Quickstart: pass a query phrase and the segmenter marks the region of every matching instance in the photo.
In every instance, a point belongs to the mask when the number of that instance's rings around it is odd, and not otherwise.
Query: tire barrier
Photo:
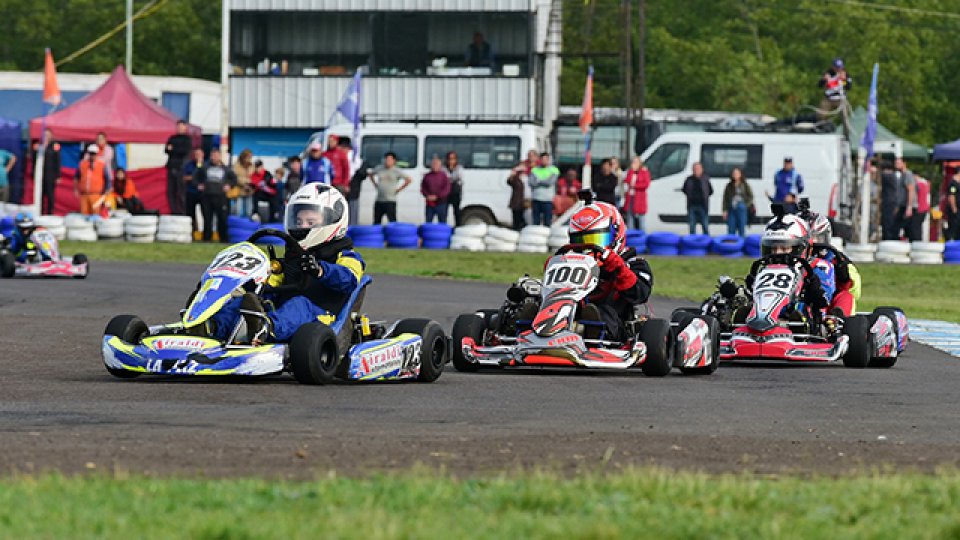
[[[131,216],[125,219],[124,225],[125,237],[128,242],[139,243],[152,243],[156,241],[159,218],[155,216],[139,215],[141,216]],[[70,225],[69,219],[67,225],[69,234]]]
[[[647,251],[652,255],[657,255],[674,256],[679,255],[679,249],[680,237],[678,234],[666,232],[656,232],[648,235],[646,239],[647,245]]]
[[[856,263],[875,262],[877,245],[875,244],[868,243],[866,244],[849,244],[846,246],[845,253],[852,262]]]
[[[744,240],[743,252],[745,256],[755,259],[759,258],[761,254],[761,234],[753,234],[745,237]]]
[[[709,235],[701,234],[695,234],[691,235],[686,235],[680,238],[679,249],[680,255],[689,256],[706,256],[713,240]]]
[[[647,250],[647,235],[643,230],[628,229],[626,233],[626,242],[627,246],[634,249],[639,254],[644,254]]]
[[[724,257],[733,258],[742,256],[745,242],[744,238],[737,235],[722,235],[712,239],[710,246],[711,253]]]
[[[349,228],[347,233],[352,239],[356,248],[384,248],[385,240],[383,229],[380,225],[358,225]]]
[[[943,262],[947,264],[960,264],[960,241],[949,241],[944,244]]]
[[[549,227],[544,226],[530,225],[521,230],[518,238],[517,247],[517,252],[532,253],[545,253],[549,251],[549,239],[551,235],[551,231]]]
[[[453,230],[450,243],[450,249],[456,250],[475,251],[485,251],[486,247],[484,240],[488,227],[484,224],[472,224],[458,227]]]
[[[170,215],[162,215],[158,221],[158,230],[156,236],[156,240],[160,242],[177,243],[192,243],[193,239],[192,219],[188,216]]]
[[[910,262],[917,264],[942,264],[944,260],[945,245],[938,242],[924,242],[918,241],[910,244]]]
[[[383,229],[387,247],[392,248],[414,249],[419,247],[420,239],[417,232],[418,228],[417,225],[410,223],[394,222],[386,225]]]
[[[419,227],[419,233],[421,241],[421,246],[425,249],[438,250],[449,249],[451,244],[451,239],[453,232],[453,228],[446,224],[440,223],[425,223]]]

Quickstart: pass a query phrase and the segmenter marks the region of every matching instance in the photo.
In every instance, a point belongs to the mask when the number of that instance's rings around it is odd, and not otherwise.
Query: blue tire
[[[737,257],[742,255],[745,242],[743,238],[737,235],[728,235],[719,236],[714,238],[711,244],[711,251],[716,254],[727,257]]]
[[[675,246],[648,245],[648,252],[650,255],[673,256],[679,255],[679,248]]]
[[[666,232],[656,232],[648,235],[646,241],[648,250],[652,253],[654,248],[677,248],[680,241],[680,237],[678,234]]]

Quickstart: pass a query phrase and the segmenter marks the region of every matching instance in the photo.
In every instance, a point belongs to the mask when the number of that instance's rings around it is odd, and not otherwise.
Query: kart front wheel
[[[457,371],[466,372],[474,372],[479,369],[479,365],[467,359],[463,353],[462,342],[464,338],[469,337],[473,339],[476,344],[481,345],[485,326],[485,322],[483,318],[475,314],[472,313],[468,314],[462,314],[456,319],[452,329],[452,343],[453,347],[452,356],[452,361],[454,366]]]
[[[680,371],[685,375],[708,375],[714,373],[719,366],[720,360],[720,350],[719,323],[716,318],[708,315],[697,316],[707,324],[707,338],[710,342],[704,346],[709,347],[703,354],[709,354],[711,359],[708,365],[701,367],[680,367]],[[682,331],[682,327],[678,327],[678,331]]]
[[[85,279],[89,275],[89,271],[90,267],[88,258],[85,254],[79,253],[81,254],[75,254],[72,259],[72,264],[76,266],[76,265],[87,264],[87,268],[85,273],[81,275],[72,276],[77,279]]]
[[[672,362],[670,342],[673,336],[669,322],[661,319],[650,319],[643,323],[639,333],[639,339],[646,344],[647,350],[646,359],[641,365],[642,372],[647,376],[663,377],[670,373],[672,366]]]
[[[867,317],[860,315],[856,315],[846,319],[843,330],[844,334],[849,337],[848,349],[843,357],[844,367],[860,369],[867,367],[873,355],[872,350],[873,341],[870,332],[871,325]]]
[[[336,336],[330,327],[321,323],[309,323],[300,327],[294,334],[290,342],[289,349],[291,368],[295,379],[302,384],[321,385],[333,382],[341,359],[337,349]]]
[[[0,253],[0,277],[6,278],[10,278],[14,276],[16,269],[15,258],[13,254],[9,252]]]
[[[110,320],[104,332],[104,335],[114,336],[129,344],[138,344],[149,331],[145,322],[137,316],[131,315],[119,315]],[[141,372],[105,366],[108,372],[112,375],[118,378],[134,378],[140,376]]]
[[[874,310],[869,319],[871,325],[876,322],[877,318],[882,315],[888,317],[892,323],[896,343],[899,344],[900,339],[897,315],[899,308],[889,307],[879,307]],[[874,368],[892,368],[896,363],[899,355],[891,357],[873,357],[869,363],[869,367]],[[895,348],[899,348],[898,344]]]
[[[393,337],[406,333],[410,333],[420,335],[422,339],[419,362],[420,362],[419,382],[432,382],[439,378],[447,361],[447,341],[442,328],[437,322],[429,319],[405,319],[399,321],[389,337]]]

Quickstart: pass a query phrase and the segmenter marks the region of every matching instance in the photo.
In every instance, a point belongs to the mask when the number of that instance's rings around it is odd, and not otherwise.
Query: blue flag
[[[355,153],[358,146],[359,125],[361,118],[360,108],[361,98],[361,73],[358,69],[351,83],[337,107],[337,111],[347,120],[353,124],[353,138],[351,143]]]
[[[866,150],[866,155],[864,161],[865,171],[868,170],[870,158],[874,155],[874,144],[877,132],[877,119],[878,109],[877,84],[879,68],[879,64],[875,63],[873,69],[872,80],[870,89],[867,113],[867,121],[861,141],[860,146]]]

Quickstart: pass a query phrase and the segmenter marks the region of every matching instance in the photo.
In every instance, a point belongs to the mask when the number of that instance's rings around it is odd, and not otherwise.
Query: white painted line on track
[[[945,352],[960,359],[960,324],[943,321],[916,319],[909,319],[910,339]]]

